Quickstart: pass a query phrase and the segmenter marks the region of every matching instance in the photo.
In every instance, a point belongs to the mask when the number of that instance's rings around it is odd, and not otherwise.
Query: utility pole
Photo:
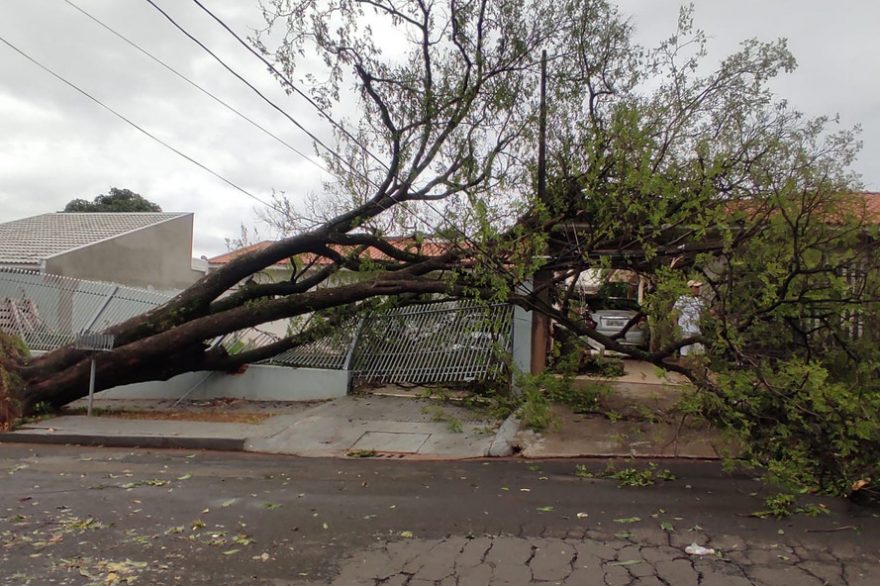
[[[546,131],[547,121],[546,80],[547,52],[542,50],[540,93],[539,128],[537,194],[539,199],[545,204],[549,204],[546,188]],[[545,314],[532,310],[531,350],[531,374],[538,374],[543,372],[546,367],[550,341],[550,320]],[[536,272],[533,279],[533,290],[538,301],[545,305],[550,305],[550,288],[552,284],[552,271],[540,269]]]

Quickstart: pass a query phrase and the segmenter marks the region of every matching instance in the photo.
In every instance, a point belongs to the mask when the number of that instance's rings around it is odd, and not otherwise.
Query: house
[[[427,239],[418,241],[409,235],[400,237],[384,237],[388,242],[401,250],[417,252],[425,256],[438,256],[446,252],[448,245],[440,241]],[[274,241],[264,240],[251,245],[242,247],[207,260],[209,272],[220,268],[232,260],[246,254],[260,251],[271,245]],[[277,282],[289,280],[293,273],[293,266],[290,259],[284,259],[263,270],[253,278],[258,282]],[[296,256],[297,271],[308,271],[322,268],[333,263],[331,259],[309,253],[305,253]],[[361,255],[361,259],[379,262],[389,260],[388,256],[376,248],[368,247]],[[330,279],[328,284],[337,285],[355,275],[348,271],[341,271]],[[355,249],[353,246],[332,245],[332,248],[337,252],[344,255]]]
[[[251,245],[241,247],[211,258],[207,260],[209,272],[215,271],[221,268],[234,259],[247,254],[260,251],[274,242],[269,240],[264,240]],[[291,279],[292,269],[289,259],[285,259],[261,271],[256,277],[259,282],[278,282]]]
[[[17,269],[160,290],[178,290],[190,286],[207,272],[207,266],[198,267],[199,260],[192,258],[193,213],[48,213],[0,224],[0,269]]]

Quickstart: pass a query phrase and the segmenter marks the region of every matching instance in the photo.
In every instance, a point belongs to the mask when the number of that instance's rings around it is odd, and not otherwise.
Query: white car
[[[638,302],[632,299],[615,297],[596,297],[588,301],[588,308],[585,318],[589,327],[599,333],[611,338],[620,333],[632,319],[640,316],[637,322],[630,327],[622,338],[616,340],[623,345],[647,348],[649,337],[646,317],[642,315]]]

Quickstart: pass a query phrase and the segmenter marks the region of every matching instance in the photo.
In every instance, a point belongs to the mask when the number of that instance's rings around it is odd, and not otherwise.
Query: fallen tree
[[[287,13],[296,26],[287,30],[325,58],[330,78],[317,89],[312,102],[324,115],[331,99],[347,81],[355,80],[363,119],[350,129],[335,121],[340,149],[322,146],[326,164],[334,179],[327,188],[346,195],[349,204],[332,217],[253,254],[241,257],[209,275],[159,308],[107,330],[116,337],[116,347],[99,361],[97,377],[102,388],[142,380],[163,379],[185,371],[204,368],[225,369],[269,351],[292,346],[321,334],[322,326],[314,326],[265,351],[233,357],[207,347],[209,338],[268,321],[343,307],[355,309],[358,302],[393,295],[456,293],[468,285],[426,275],[454,269],[464,250],[456,245],[437,258],[397,249],[386,242],[376,227],[380,216],[404,212],[423,213],[418,203],[444,200],[463,194],[473,197],[514,178],[499,160],[511,156],[527,142],[534,86],[525,75],[561,13],[539,15],[543,3],[533,2],[521,9],[505,3],[484,2],[461,5],[454,2],[439,10],[416,3],[399,9],[392,4],[352,2],[338,7],[304,3]],[[38,401],[58,407],[81,395],[88,368],[88,354],[70,346],[31,360],[12,355],[2,366],[13,382],[3,388],[1,426],[9,426],[14,417],[27,414]],[[238,286],[251,275],[279,261],[307,253],[331,258],[332,264],[285,284]],[[398,26],[396,30],[409,45],[404,54],[385,58],[357,23],[365,10]],[[339,287],[320,288],[331,275],[342,269],[370,271],[365,281]],[[389,254],[389,260],[378,272],[374,264],[364,269],[356,251],[372,245]],[[330,244],[355,242],[353,253],[341,254]],[[339,17],[347,24],[333,31],[324,26]],[[301,21],[293,14],[302,12],[311,14]]]
[[[271,35],[253,42],[289,92],[299,92],[300,55],[317,53],[326,69],[308,97],[321,116],[335,124],[336,146],[317,145],[332,176],[320,203],[309,211],[278,197],[272,221],[290,235],[261,250],[237,257],[154,311],[110,328],[117,347],[101,358],[97,379],[102,387],[170,377],[191,370],[228,370],[315,339],[379,300],[436,296],[506,300],[546,314],[610,348],[689,375],[705,393],[701,411],[719,423],[748,430],[757,465],[790,464],[811,482],[836,491],[868,474],[877,453],[876,392],[869,382],[879,363],[870,345],[843,335],[854,311],[865,316],[876,310],[872,219],[849,195],[858,185],[847,169],[858,147],[853,132],[829,133],[826,119],[809,120],[775,100],[766,82],[795,64],[784,43],[749,42],[713,70],[702,74],[705,39],[684,9],[676,34],[652,51],[633,46],[630,26],[606,1],[343,2],[323,3],[276,0],[263,5]],[[665,340],[652,352],[630,348],[588,329],[568,312],[573,280],[586,270],[633,270],[651,282],[645,312],[654,323],[668,319],[669,308],[689,277],[700,275],[712,288],[714,315],[699,338]],[[31,360],[3,340],[0,425],[6,426],[42,401],[58,407],[84,394],[89,366],[88,355],[69,346]],[[307,328],[269,346],[233,355],[206,343],[214,337],[273,320],[308,314],[319,316]],[[545,198],[535,196],[539,109],[540,51],[548,51],[548,186]],[[823,452],[819,469],[804,464],[825,446],[803,441],[791,452],[773,452],[782,437],[771,431],[785,413],[786,433],[816,431],[845,443],[844,456]],[[802,402],[801,388],[832,389],[824,404],[849,405],[827,430],[821,417],[791,418],[791,411],[825,412]],[[279,261],[307,257],[329,261],[296,270],[290,281],[262,284],[247,279]],[[709,349],[698,365],[674,362],[679,347],[696,341]],[[342,124],[338,109],[351,86],[361,111],[355,124]],[[860,420],[859,438],[839,435],[849,413]],[[530,293],[523,286],[539,268],[552,276]],[[355,271],[360,277],[341,285],[328,285],[339,271]],[[855,414],[850,387],[870,397]],[[411,247],[397,246],[388,235],[413,234]],[[754,398],[767,390],[782,402],[768,406]],[[855,280],[839,276],[855,264],[863,268]],[[852,459],[853,446],[867,447],[865,458]],[[426,231],[443,249],[423,246]],[[380,43],[372,31],[381,25],[387,35]],[[365,253],[370,247],[383,253],[381,262]],[[316,71],[303,70],[302,79],[316,80]],[[808,331],[802,326],[808,318],[819,320]]]

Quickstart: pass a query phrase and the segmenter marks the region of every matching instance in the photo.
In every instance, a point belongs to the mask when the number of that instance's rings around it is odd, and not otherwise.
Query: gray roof
[[[13,264],[35,264],[46,258],[77,248],[135,231],[189,214],[185,213],[148,213],[49,213],[0,224],[0,263]]]

